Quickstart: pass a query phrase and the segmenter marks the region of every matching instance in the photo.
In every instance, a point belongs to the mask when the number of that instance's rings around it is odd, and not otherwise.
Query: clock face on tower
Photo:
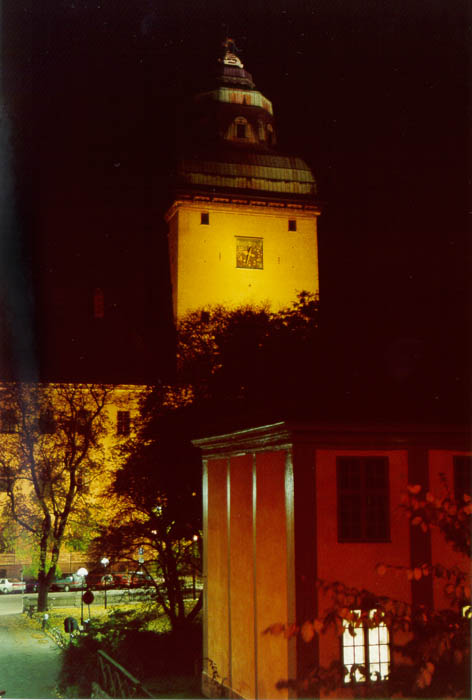
[[[263,238],[241,237],[236,237],[236,267],[240,268],[263,269]]]

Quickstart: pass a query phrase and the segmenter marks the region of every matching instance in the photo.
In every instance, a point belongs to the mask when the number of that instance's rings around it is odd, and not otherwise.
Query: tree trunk
[[[38,576],[38,589],[37,608],[38,612],[45,612],[47,611],[49,584],[45,578],[41,580]]]

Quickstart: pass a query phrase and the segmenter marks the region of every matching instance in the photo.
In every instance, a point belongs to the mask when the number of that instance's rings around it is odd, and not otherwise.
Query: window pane
[[[390,660],[389,647],[386,643],[385,645],[381,645],[379,648],[380,654],[380,661],[383,662],[387,662]]]
[[[344,665],[348,666],[353,664],[354,662],[354,649],[351,647],[346,647],[344,650]]]
[[[371,487],[382,488],[386,487],[387,483],[387,462],[385,458],[366,458],[365,463],[365,471],[367,484]]]
[[[369,659],[371,663],[374,662],[378,662],[380,659],[380,650],[379,646],[375,645],[369,648]]]
[[[386,625],[382,623],[379,627],[378,629],[379,633],[379,639],[380,643],[385,644],[387,644],[389,640],[388,635],[388,629]]]
[[[381,680],[382,680],[388,677],[389,673],[389,664],[387,663],[382,663],[380,664]]]

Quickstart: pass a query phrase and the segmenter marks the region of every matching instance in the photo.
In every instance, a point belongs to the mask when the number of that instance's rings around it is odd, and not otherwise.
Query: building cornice
[[[309,445],[319,449],[379,450],[406,449],[412,446],[420,446],[431,449],[445,449],[466,452],[471,450],[470,427],[465,425],[415,424],[325,423],[321,422],[309,423],[295,423],[282,421],[276,423],[193,440],[193,445],[201,449],[204,457],[228,455],[264,450],[290,448],[295,445]]]

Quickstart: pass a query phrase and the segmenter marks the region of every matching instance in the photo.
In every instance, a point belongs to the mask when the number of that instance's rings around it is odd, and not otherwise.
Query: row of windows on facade
[[[18,432],[19,428],[19,421],[15,411],[8,409],[0,412],[0,433],[6,433],[10,434]],[[42,434],[53,434],[56,430],[56,420],[52,409],[48,409],[40,414],[38,420],[38,431]],[[118,410],[116,416],[116,434],[120,436],[126,436],[130,434],[131,424],[130,412],[126,410]],[[86,425],[90,419],[90,411],[80,409],[77,413],[77,421],[78,425]]]
[[[209,225],[210,223],[210,217],[209,212],[201,212],[201,225]],[[289,219],[288,222],[288,230],[291,231],[296,231],[297,229],[297,223],[296,219]]]

